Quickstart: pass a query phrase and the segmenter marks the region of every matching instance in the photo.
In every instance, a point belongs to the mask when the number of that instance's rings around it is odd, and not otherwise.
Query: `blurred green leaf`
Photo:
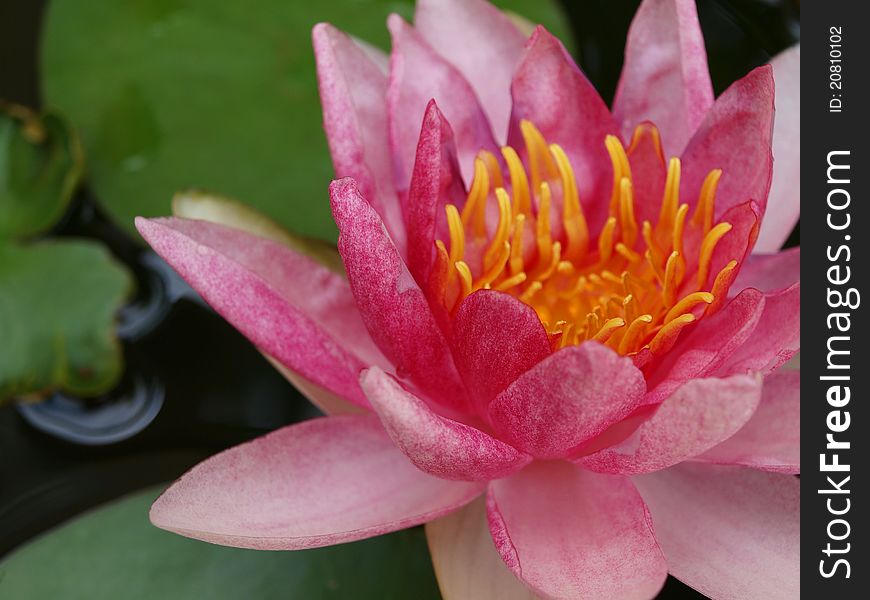
[[[337,233],[330,217],[327,188],[332,172],[322,124],[309,31],[317,21],[328,21],[362,39],[387,48],[386,15],[395,11],[410,19],[414,10],[411,0],[333,0],[329,2],[196,0],[93,0],[89,2],[55,0],[49,4],[43,35],[42,60],[43,93],[49,105],[61,108],[81,131],[88,157],[92,188],[114,218],[132,233],[133,217],[169,214],[172,194],[179,189],[202,188],[249,200],[262,211],[296,233],[334,240]],[[552,0],[504,0],[500,5],[565,35],[560,12]]]
[[[80,395],[93,395],[110,389],[120,377],[122,365],[120,347],[114,333],[115,313],[129,290],[130,277],[99,244],[85,241],[57,240],[22,246],[0,242],[0,386],[0,402],[13,396],[38,396],[57,388]]]
[[[83,159],[80,143],[76,134],[58,114],[50,113],[41,116],[23,107],[0,102],[0,239],[32,235],[51,227],[64,212],[82,175]]]
[[[410,598],[417,600],[438,599],[439,595],[422,530],[418,528],[359,542],[326,548],[292,552],[262,552],[221,547],[180,537],[155,528],[147,520],[148,506],[158,493],[150,490],[95,511],[61,527],[19,550],[0,564],[0,598],[62,598],[66,600],[150,600],[164,598],[175,600],[207,598],[211,600],[253,598],[260,600],[298,598],[308,600],[327,598],[355,599]]]

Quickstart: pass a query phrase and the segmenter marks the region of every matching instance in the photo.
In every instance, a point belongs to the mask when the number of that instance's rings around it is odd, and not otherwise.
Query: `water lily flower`
[[[798,596],[798,371],[779,369],[799,348],[799,249],[777,252],[798,218],[799,88],[797,47],[754,70],[714,99],[696,9],[692,0],[644,0],[628,32],[624,70],[610,110],[556,38],[539,26],[528,39],[503,14],[482,0],[418,0],[414,25],[391,16],[392,54],[386,57],[324,23],[313,32],[326,133],[337,176],[329,190],[346,277],[283,244],[225,225],[181,217],[136,221],[142,235],[211,305],[260,349],[328,415],[284,428],[212,457],[182,476],[154,504],[150,518],[159,527],[208,542],[256,549],[301,549],[353,541],[425,523],[441,591],[448,598],[653,598],[669,573],[713,598],[792,598]]]

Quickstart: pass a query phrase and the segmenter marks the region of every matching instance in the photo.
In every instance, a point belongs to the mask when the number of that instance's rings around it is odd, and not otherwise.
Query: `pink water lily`
[[[394,42],[389,60],[326,24],[313,32],[326,131],[337,177],[329,191],[347,278],[274,241],[207,221],[173,218],[136,221],[142,235],[210,304],[277,364],[328,416],[284,428],[210,458],[183,476],[154,503],[150,519],[161,528],[215,543],[258,549],[302,549],[357,540],[425,523],[439,584],[446,598],[653,598],[669,573],[713,598],[792,598],[798,596],[799,372],[779,369],[799,348],[799,249],[777,252],[798,219],[799,49],[793,48],[742,78],[714,100],[695,5],[689,0],[644,0],[629,31],[623,74],[610,111],[556,38],[539,26],[527,40],[503,14],[482,0],[419,0],[413,27],[395,15],[387,22]]]

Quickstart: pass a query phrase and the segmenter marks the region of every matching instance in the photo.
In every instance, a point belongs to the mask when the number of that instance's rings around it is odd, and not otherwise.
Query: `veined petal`
[[[549,337],[534,310],[514,297],[493,290],[479,290],[464,300],[456,314],[453,323],[453,353],[459,371],[480,414],[485,415],[489,402],[523,374],[552,353]]]
[[[592,230],[597,230],[606,215],[612,177],[612,166],[604,145],[605,135],[617,133],[618,129],[607,107],[594,87],[576,65],[560,41],[539,25],[531,37],[513,78],[511,89],[513,108],[508,144],[516,148],[524,147],[520,126],[521,119],[531,120],[549,143],[559,144],[567,153],[574,170],[581,200]]]
[[[705,47],[694,0],[644,0],[638,10],[629,30],[625,52],[625,60],[614,103],[614,115],[626,139],[630,139],[633,128],[643,120],[651,120],[659,127],[667,156],[679,155],[713,103],[714,97],[708,69]]]
[[[351,177],[357,181],[362,194],[380,215],[401,254],[404,255],[406,243],[405,225],[397,193],[393,184],[391,155],[389,148],[386,100],[387,88],[387,76],[371,58],[371,53],[345,34],[330,25],[321,23],[314,27],[312,34],[325,130],[334,166],[336,178]]]
[[[700,461],[722,464],[740,465],[768,471],[795,474],[800,474],[800,371],[777,370],[764,378],[762,400],[753,416],[735,435],[698,457]]]
[[[425,527],[430,553],[443,600],[494,599],[503,600],[535,600],[533,593],[508,569],[496,550],[487,522],[485,498],[481,497],[447,516],[428,522]]]
[[[549,598],[649,600],[659,591],[667,576],[667,567],[654,535],[649,512],[628,478],[595,474],[563,462],[536,462],[513,476],[492,482],[487,497],[489,527],[497,549],[511,571],[539,594]]]
[[[641,373],[628,358],[622,357],[603,345],[590,341],[580,345],[566,347],[551,355],[523,374],[492,401],[489,407],[489,420],[501,437],[517,448],[539,458],[555,458],[567,456],[614,424],[629,415],[641,402],[645,389],[645,382]]]
[[[387,96],[390,138],[399,189],[406,189],[413,168],[414,154],[425,110],[430,100],[435,99],[455,132],[460,166],[466,182],[472,180],[474,156],[483,148],[497,153],[497,149],[488,120],[472,88],[459,71],[431,48],[414,29],[395,13],[388,18],[393,47],[390,64],[390,75]]]
[[[765,473],[736,467],[722,467],[686,463],[661,472],[633,478],[652,514],[657,537],[665,555],[670,573],[691,587],[712,598],[739,599],[790,600],[800,596],[800,535],[799,520],[800,508],[799,479],[789,475]]]
[[[367,538],[417,525],[451,512],[477,497],[483,489],[481,484],[445,481],[419,472],[394,445],[374,415],[350,415],[320,418],[289,426],[211,457],[181,477],[153,504],[150,515],[154,525],[189,537],[223,545],[257,549],[290,550],[318,547]]]
[[[730,86],[716,101],[682,153],[683,190],[700,190],[704,180],[711,170],[720,168],[723,172],[717,191],[714,219],[718,220],[732,207],[753,200],[759,204],[761,216],[765,213],[772,172],[772,156],[771,147],[774,110],[774,84],[771,66],[763,66],[757,68]],[[689,204],[693,207],[697,200],[692,198]]]
[[[764,292],[769,292],[782,290],[792,285],[800,280],[800,247],[793,247],[774,254],[752,254],[741,266],[740,271],[731,288],[739,290],[751,287]]]
[[[394,363],[399,377],[408,377],[431,398],[446,406],[463,411],[467,404],[466,395],[453,362],[448,345],[435,320],[425,296],[410,273],[388,235],[379,217],[360,195],[352,179],[332,181],[330,192],[333,214],[340,232],[338,247],[344,261],[349,282],[364,322],[376,343]]]
[[[795,355],[800,348],[800,282],[785,289],[765,295],[764,310],[751,337],[733,353],[717,372],[719,376],[756,371],[766,374],[779,367]]]
[[[510,446],[471,426],[437,415],[422,400],[403,388],[396,380],[379,369],[374,368],[363,373],[361,377],[361,385],[394,442],[420,470],[435,476],[446,479],[473,481],[483,481],[507,476],[528,463],[531,458]]]
[[[654,224],[658,219],[665,187],[667,169],[666,162],[666,156],[661,145],[661,137],[657,128],[653,123],[645,122],[640,125],[635,134],[630,133],[626,139],[633,140],[628,148],[628,156],[632,174],[634,201],[637,222],[649,221]]]
[[[699,455],[735,434],[752,417],[761,398],[762,380],[760,376],[738,375],[725,379],[712,378],[691,380],[662,402],[653,416],[643,423],[633,435],[620,444],[581,458],[577,462],[584,467],[599,472],[632,475],[660,470]]]
[[[480,99],[499,142],[505,144],[511,107],[510,82],[522,52],[526,39],[505,14],[485,0],[421,0],[416,3],[414,25],[422,36],[440,55],[444,57],[460,71]]]
[[[771,62],[776,88],[775,107],[776,113],[773,134],[773,145],[774,167],[766,217],[762,225],[756,250],[763,252],[774,252],[780,249],[798,221],[800,213],[800,45],[795,45],[776,56]]]
[[[140,219],[136,221],[137,228],[149,244],[217,311],[262,350],[293,371],[347,400],[361,406],[369,406],[358,385],[358,375],[361,369],[374,364],[388,367],[389,363],[373,343],[356,308],[346,280],[333,271],[279,243],[254,236],[243,231],[208,222],[174,218]]]
[[[416,150],[416,155],[407,203],[407,217],[409,238],[408,267],[418,282],[428,282],[430,269],[434,261],[435,239],[450,239],[445,216],[445,206],[467,196],[458,163],[453,131],[433,99],[427,106]]]

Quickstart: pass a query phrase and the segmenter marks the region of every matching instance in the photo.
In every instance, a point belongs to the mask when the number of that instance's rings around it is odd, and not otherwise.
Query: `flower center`
[[[718,308],[727,293],[737,261],[733,260],[711,278],[711,261],[718,242],[733,228],[728,222],[713,223],[715,195],[722,170],[711,170],[702,185],[694,214],[689,218],[689,205],[680,201],[680,159],[670,159],[657,222],[636,221],[633,178],[627,152],[618,137],[608,135],[604,143],[613,165],[613,182],[608,215],[597,236],[590,236],[573,168],[563,148],[549,143],[530,121],[521,122],[521,131],[524,139],[528,171],[512,147],[501,148],[508,174],[506,178],[495,155],[482,150],[475,160],[473,182],[461,211],[453,203],[446,206],[449,248],[440,240],[436,241],[438,259],[444,274],[440,285],[445,306],[454,311],[466,296],[479,289],[499,290],[515,296],[535,310],[557,348],[591,339],[606,344],[623,355],[633,355],[646,348],[656,356],[670,349],[683,327]],[[629,155],[644,135],[650,135],[663,162],[658,132],[653,127],[641,125],[634,133]]]

